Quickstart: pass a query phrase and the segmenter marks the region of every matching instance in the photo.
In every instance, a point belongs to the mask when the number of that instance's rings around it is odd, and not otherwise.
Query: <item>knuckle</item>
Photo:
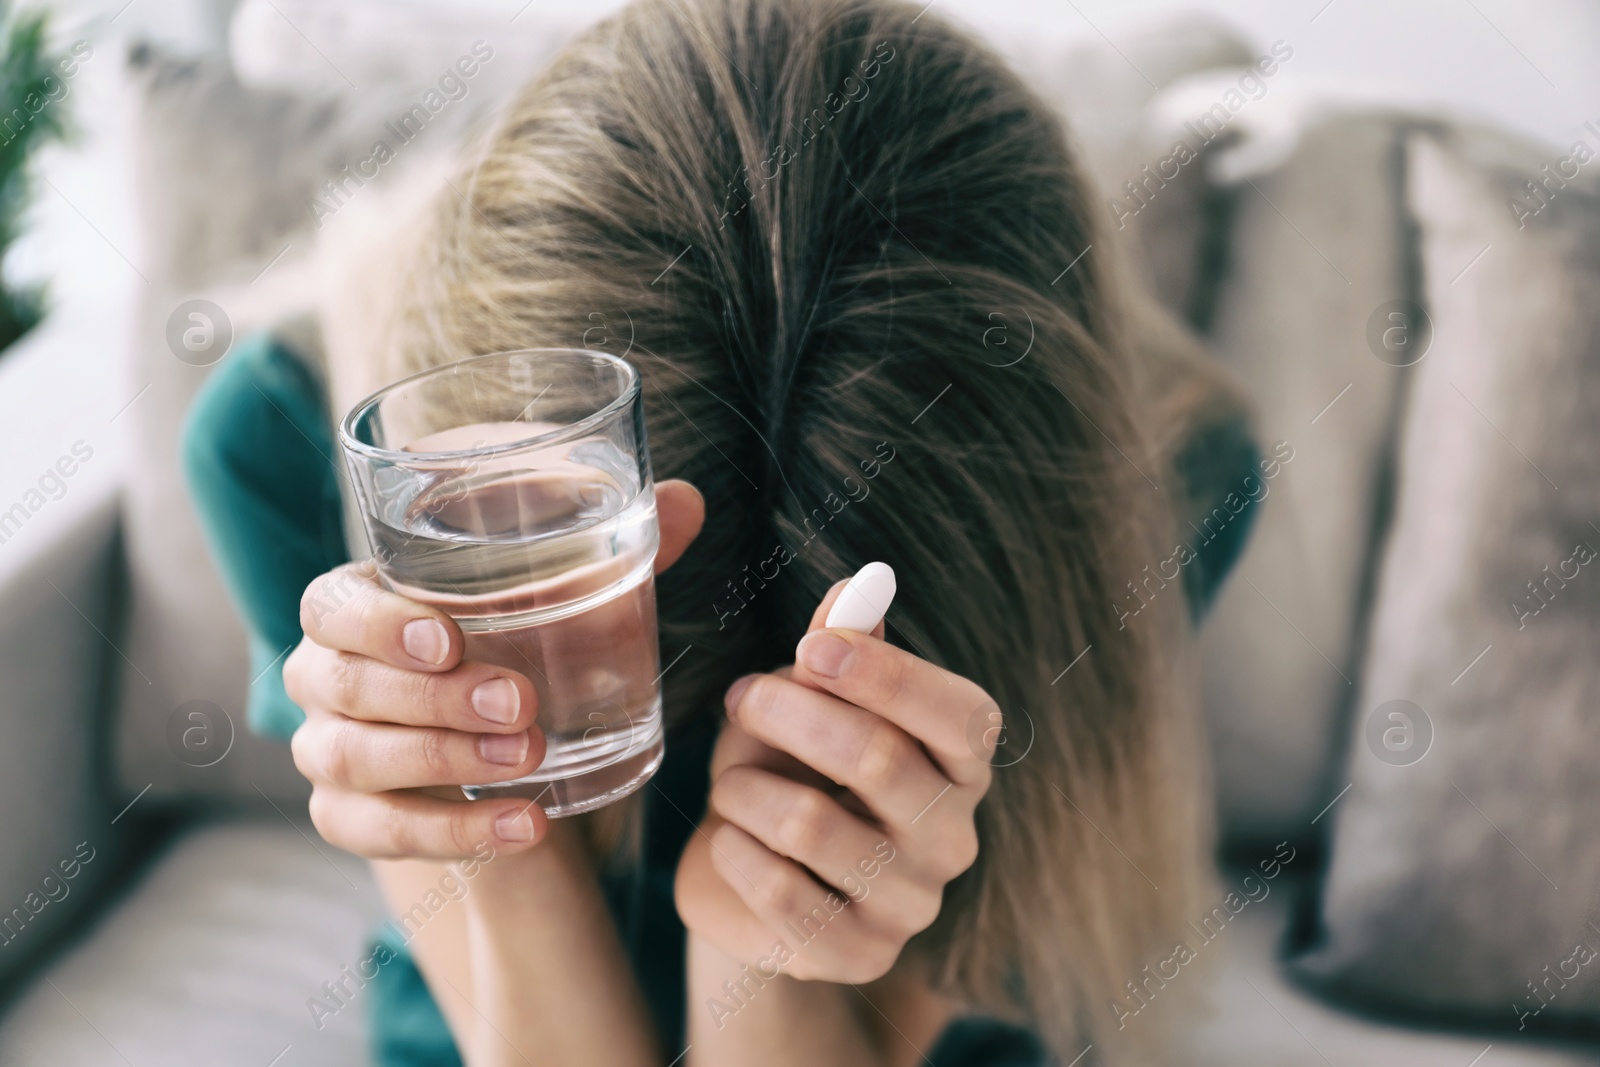
[[[781,970],[784,975],[799,981],[807,981],[828,980],[834,976],[825,972],[813,964],[805,954],[798,954],[790,957],[786,962],[781,965]],[[838,980],[847,981],[848,977]]]
[[[303,592],[299,606],[299,622],[302,630],[307,636],[317,631],[320,627],[321,621],[326,609],[326,603],[323,591],[327,576],[320,576],[309,584]]]
[[[358,762],[356,749],[358,744],[356,723],[346,721],[330,728],[318,732],[326,735],[314,747],[320,750],[321,775],[326,782],[350,788]]]
[[[472,816],[476,813],[461,811],[451,813],[446,821],[446,832],[453,855],[464,856],[472,854],[475,848],[474,841],[483,839],[483,834],[474,832]]]
[[[979,842],[976,832],[970,825],[966,825],[953,835],[948,846],[939,850],[939,854],[944,861],[944,869],[947,879],[952,879],[968,870],[976,861],[979,851]]]
[[[308,812],[311,822],[321,836],[331,844],[339,844],[334,840],[331,830],[334,824],[331,807],[333,801],[327,789],[314,787],[308,802]]]
[[[306,694],[302,686],[304,680],[303,673],[307,668],[306,658],[307,654],[305,650],[309,639],[303,639],[291,652],[284,662],[282,674],[285,693],[295,704],[304,707]]]
[[[381,616],[380,610],[382,599],[377,590],[370,588],[362,588],[354,597],[356,612],[354,620],[354,630],[355,644],[362,649],[371,649],[380,643],[380,636],[377,631]]]
[[[387,802],[384,806],[384,833],[387,845],[386,853],[393,856],[413,856],[418,854],[416,831],[414,820],[410,813],[398,805]]]
[[[763,903],[772,913],[782,916],[793,915],[799,911],[801,898],[798,887],[792,878],[785,873],[771,875],[760,885],[760,892]]]
[[[980,798],[987,794],[993,783],[993,766],[988,760],[977,762],[972,784]]]
[[[976,861],[980,847],[976,828],[970,820],[958,821],[949,819],[940,822],[937,826],[928,828],[926,850],[928,871],[942,883],[951,881],[969,869]]]
[[[887,975],[897,962],[905,943],[895,940],[884,942],[876,954],[872,957],[874,974],[874,980]]]
[[[738,710],[741,723],[753,732],[761,731],[769,713],[774,705],[781,687],[777,680],[765,675],[757,675],[750,683],[741,697]]]
[[[725,819],[738,812],[742,807],[740,799],[743,794],[741,767],[733,767],[721,774],[712,784],[708,799],[709,807]]]
[[[418,758],[432,780],[445,781],[449,780],[451,762],[446,733],[440,730],[425,729],[419,731],[418,746]]]
[[[905,655],[888,653],[879,648],[878,654],[872,657],[871,670],[863,672],[863,682],[867,691],[869,700],[874,707],[890,705],[896,702],[908,689],[912,661]]]
[[[904,908],[899,911],[907,928],[905,932],[908,938],[930,927],[938,917],[942,909],[942,892],[936,891],[919,892]]]
[[[357,707],[365,684],[365,661],[363,657],[348,652],[340,651],[332,658],[329,665],[331,698],[335,710],[348,711]]]
[[[976,862],[981,852],[981,842],[975,826],[969,823],[963,827],[962,842],[957,853],[960,864],[960,873],[970,869]]]
[[[314,755],[315,741],[314,732],[315,728],[309,719],[300,725],[290,737],[290,749],[293,762],[296,768],[302,776],[310,779],[314,778],[317,765]]]
[[[829,835],[830,809],[826,799],[821,793],[806,788],[794,798],[783,818],[778,835],[781,846],[787,854],[797,859],[814,856],[821,850]]]
[[[359,580],[349,567],[340,567],[319,576],[309,583],[302,595],[300,603],[300,618],[302,630],[308,634],[320,629],[328,616],[343,606],[350,597],[353,588],[359,588]]]
[[[860,951],[845,966],[847,982],[858,985],[874,982],[889,973],[899,956],[901,946],[899,942],[880,938],[873,938],[865,943]]]
[[[441,723],[449,719],[450,696],[453,692],[454,688],[449,675],[423,673],[417,683],[416,700],[428,722]]]
[[[904,744],[898,734],[897,729],[886,723],[879,722],[870,727],[862,740],[855,762],[855,774],[857,783],[865,789],[870,790],[888,785],[902,772],[907,755]]]

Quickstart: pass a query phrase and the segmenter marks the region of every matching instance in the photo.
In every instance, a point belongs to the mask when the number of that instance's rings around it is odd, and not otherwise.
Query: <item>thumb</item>
[[[702,529],[706,512],[704,500],[698,490],[687,481],[672,479],[656,484],[655,491],[660,537],[660,543],[654,566],[655,573],[660,574],[670,567],[680,558]]]
[[[850,578],[845,578],[834,583],[825,594],[814,613],[806,630],[806,635],[825,628],[824,623],[829,613],[848,583]],[[789,677],[792,681],[813,689],[821,690],[824,688],[816,682],[810,672],[797,662],[790,670]],[[885,640],[886,624],[884,619],[880,619],[869,635],[880,640]]]

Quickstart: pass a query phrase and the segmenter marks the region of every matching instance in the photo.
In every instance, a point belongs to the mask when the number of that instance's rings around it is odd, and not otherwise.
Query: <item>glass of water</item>
[[[650,778],[663,756],[660,676],[653,566],[659,535],[638,372],[620,357],[585,349],[533,349],[480,356],[426,371],[390,385],[357,405],[340,424],[341,443],[382,579],[395,592],[442,609],[458,622],[466,638],[466,658],[503,666],[528,676],[538,694],[538,724],[548,739],[547,755],[535,773],[514,781],[461,784],[466,796],[519,796],[537,801],[552,818],[592,810],[629,794]]]

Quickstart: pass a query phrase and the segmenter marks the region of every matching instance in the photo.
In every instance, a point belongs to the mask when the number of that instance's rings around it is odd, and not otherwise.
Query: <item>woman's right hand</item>
[[[344,565],[314,580],[301,599],[301,624],[305,637],[285,661],[285,690],[308,716],[290,743],[297,768],[313,783],[309,815],[328,842],[366,858],[462,859],[479,853],[486,842],[499,854],[523,851],[544,837],[549,822],[541,806],[516,798],[465,800],[456,785],[506,781],[532,773],[545,757],[546,737],[535,725],[537,696],[527,677],[504,667],[462,660],[465,640],[457,624],[445,613],[382,588],[372,562]],[[653,570],[659,575],[681,557],[703,526],[706,506],[699,492],[686,481],[672,479],[655,484],[660,540]]]
[[[523,674],[486,663],[463,662],[464,637],[456,623],[443,612],[381,588],[372,562],[344,565],[314,580],[301,599],[301,624],[305,637],[285,661],[285,691],[307,714],[290,743],[296,766],[313,784],[309,815],[321,835],[334,845],[367,858],[465,859],[487,843],[500,853],[524,850],[543,837],[548,823],[544,811],[531,801],[513,798],[466,802],[458,791],[424,789],[508,780],[532,773],[545,757],[545,736],[534,725],[538,697]]]

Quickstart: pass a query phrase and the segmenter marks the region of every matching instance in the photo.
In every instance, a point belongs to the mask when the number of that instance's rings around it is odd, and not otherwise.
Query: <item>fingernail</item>
[[[507,766],[517,765],[524,760],[528,752],[530,739],[527,731],[509,735],[481,735],[478,739],[478,748],[481,758],[490,763]]]
[[[406,652],[419,661],[436,665],[443,662],[449,647],[449,639],[444,627],[435,619],[415,619],[404,625],[402,633],[402,643]]]
[[[738,705],[745,692],[755,677],[753,673],[738,678],[730,687],[725,696],[725,708],[730,718],[736,718]]]
[[[853,648],[850,642],[827,630],[817,630],[805,636],[799,644],[797,651],[801,663],[814,674],[829,678],[836,678],[846,670],[853,655]]]
[[[532,841],[536,834],[534,823],[528,810],[520,809],[502,815],[495,822],[495,832],[503,841],[519,843]]]
[[[516,718],[520,704],[520,696],[515,685],[511,680],[501,677],[481,683],[473,689],[470,699],[473,707],[479,716],[488,721],[503,725],[512,723]]]

